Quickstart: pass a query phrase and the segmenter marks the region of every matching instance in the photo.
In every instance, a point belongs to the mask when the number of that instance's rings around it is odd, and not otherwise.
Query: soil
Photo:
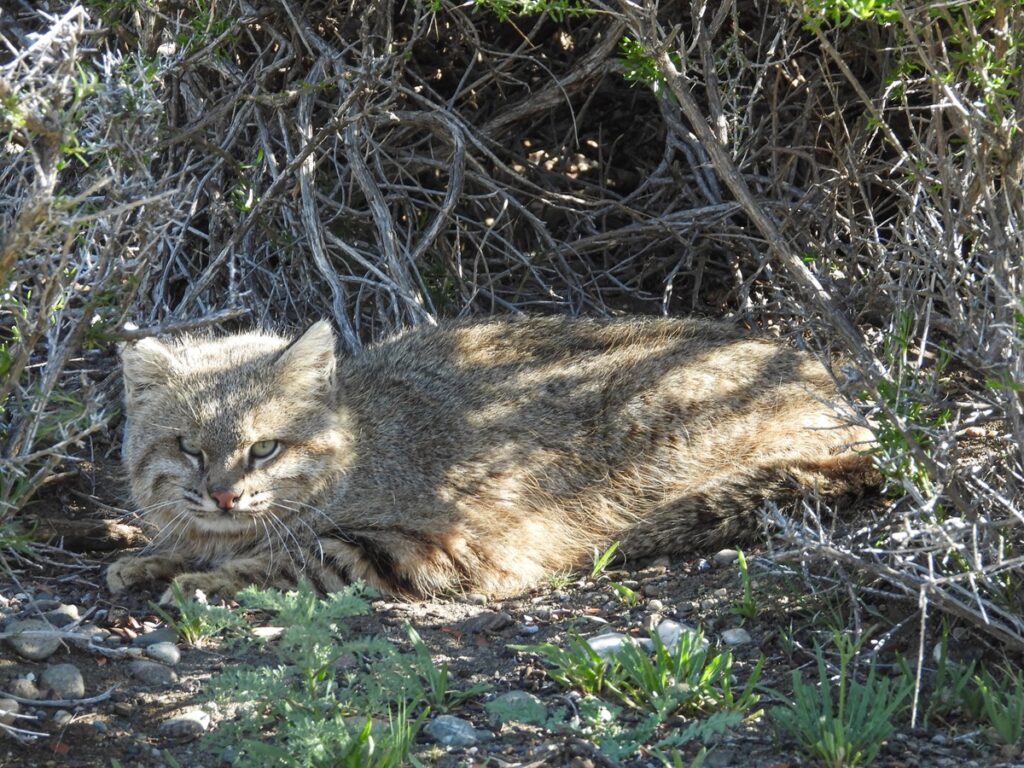
[[[412,751],[425,766],[618,766],[586,741],[515,724],[501,725],[490,719],[481,702],[510,690],[528,690],[552,708],[566,705],[566,692],[548,678],[537,656],[513,650],[510,645],[561,641],[570,628],[587,637],[612,630],[641,636],[664,617],[702,628],[714,644],[728,628],[743,626],[752,641],[734,648],[735,675],[743,681],[762,654],[766,660],[762,683],[769,689],[787,690],[793,668],[814,669],[809,649],[823,632],[820,617],[837,599],[826,592],[810,594],[803,580],[761,556],[763,550],[747,549],[759,612],[755,620],[741,619],[730,610],[743,597],[738,566],[711,558],[656,562],[591,579],[583,576],[560,586],[550,584],[516,598],[493,603],[472,595],[466,601],[374,602],[372,614],[353,620],[353,631],[384,636],[406,648],[405,621],[416,628],[438,662],[448,664],[458,689],[483,681],[491,690],[451,713],[493,734],[493,738],[469,747],[443,748],[421,731]],[[39,716],[16,724],[47,735],[28,743],[0,739],[0,766],[219,766],[223,756],[205,751],[201,737],[168,733],[161,725],[172,715],[195,707],[207,681],[226,665],[239,662],[216,645],[192,649],[180,644],[181,658],[173,667],[177,682],[147,687],[128,673],[138,636],[163,626],[152,607],[163,587],[115,598],[105,589],[102,570],[120,552],[76,553],[51,546],[29,558],[12,560],[13,572],[0,580],[0,614],[8,619],[32,617],[62,604],[78,606],[83,625],[93,624],[112,634],[105,642],[116,656],[110,657],[66,643],[43,662],[27,660],[0,644],[0,690],[10,692],[16,680],[32,673],[37,681],[47,665],[70,662],[83,673],[86,698],[110,692],[98,702],[58,707],[23,704],[20,712]],[[899,732],[884,746],[878,764],[893,767],[1022,765],[1002,758],[975,727],[950,725],[925,731]],[[757,718],[730,732],[713,746],[705,765],[759,768],[813,765],[790,744],[780,743],[768,717]],[[910,632],[889,634],[890,650],[912,657],[918,640]],[[610,586],[610,577],[633,590],[639,599],[634,607],[624,605]],[[912,614],[913,606],[880,605],[876,616]],[[622,762],[624,766],[655,766],[656,759],[643,755]],[[767,710],[777,702],[765,692],[761,701]]]

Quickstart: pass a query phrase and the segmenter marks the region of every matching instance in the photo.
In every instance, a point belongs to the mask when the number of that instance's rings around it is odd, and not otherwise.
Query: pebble
[[[53,717],[53,721],[59,726],[65,725],[71,721],[73,717],[71,713],[62,709],[54,712]]]
[[[10,693],[24,699],[42,699],[43,697],[34,680],[26,676],[15,679],[10,685]]]
[[[193,709],[172,716],[163,721],[159,729],[171,737],[188,740],[193,740],[209,729],[211,722],[211,716],[206,712],[199,709]]]
[[[533,635],[538,633],[540,629],[538,625],[534,624],[529,624],[520,626],[518,633],[526,636]]]
[[[2,698],[0,701],[0,723],[7,724],[13,723],[15,719],[14,715],[18,714],[19,710],[19,704],[12,699]]]
[[[113,706],[113,711],[118,715],[122,717],[130,717],[134,712],[134,706],[128,702],[116,702]]]
[[[621,633],[615,632],[610,632],[595,636],[586,640],[587,643],[596,654],[602,658],[606,658],[620,649],[627,641],[627,636]]]
[[[491,633],[499,631],[508,627],[514,623],[511,615],[506,612],[497,612],[487,611],[468,619],[462,623],[462,630],[470,634],[476,634],[484,632]]]
[[[55,627],[64,627],[80,619],[79,609],[76,605],[70,604],[60,604],[59,606],[45,614],[46,619]]]
[[[84,624],[75,629],[76,634],[85,636],[86,639],[74,639],[70,641],[78,648],[88,648],[90,644],[103,644],[112,634],[107,630],[92,624]]]
[[[151,686],[167,686],[177,682],[178,678],[173,670],[157,662],[140,660],[131,662],[128,666],[129,672],[133,677],[144,685]]]
[[[721,550],[714,555],[713,555],[712,559],[717,566],[726,566],[738,561],[738,553],[736,550],[727,548]]]
[[[465,747],[472,746],[480,742],[489,740],[492,736],[489,732],[476,729],[470,722],[451,715],[439,715],[424,727],[424,732],[436,741],[445,746],[454,746]]]
[[[651,613],[644,617],[641,623],[641,627],[645,633],[649,634],[655,631],[657,627],[662,621],[662,616],[657,613]]]
[[[642,586],[642,591],[645,596],[655,598],[664,596],[665,592],[665,585],[658,583],[648,583]]]
[[[711,563],[707,560],[702,558],[698,560],[696,567],[697,572],[703,572],[710,571],[712,567]]]
[[[653,613],[660,612],[664,610],[664,603],[659,599],[654,599],[648,600],[647,604],[647,608]]]
[[[163,627],[147,633],[139,635],[132,639],[132,645],[136,647],[148,647],[158,643],[176,643],[178,639],[178,634],[172,629],[168,627]]]
[[[696,640],[697,630],[691,626],[669,619],[664,619],[657,627],[657,633],[662,642],[669,651],[674,653],[678,648],[684,634],[691,635]],[[708,640],[704,638],[701,645],[701,650],[706,649],[709,645]]]
[[[69,663],[64,663],[48,666],[42,673],[40,682],[43,688],[49,688],[54,699],[79,699],[85,697],[85,687],[82,674],[78,667]]]
[[[155,660],[171,666],[176,665],[181,660],[181,654],[176,645],[170,642],[157,642],[145,648],[145,654]]]
[[[487,604],[487,596],[481,593],[471,592],[473,593],[467,593],[464,597],[464,601],[469,604],[482,606]]]
[[[60,646],[60,638],[53,635],[16,635],[7,637],[8,644],[18,653],[25,658],[33,660],[43,660],[50,657]],[[13,633],[32,631],[53,631],[52,627],[38,619],[26,619],[9,623],[6,628],[6,632]]]
[[[724,643],[731,646],[737,646],[752,643],[752,638],[748,632],[742,628],[734,628],[723,631],[721,636]]]
[[[106,722],[102,720],[97,720],[92,723],[93,726],[98,732],[103,733],[107,732],[108,726]]]

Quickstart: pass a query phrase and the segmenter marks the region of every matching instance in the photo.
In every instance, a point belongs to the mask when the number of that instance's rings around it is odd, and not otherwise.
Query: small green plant
[[[974,683],[981,697],[982,719],[987,725],[987,734],[994,743],[1007,747],[1024,747],[1024,673],[1006,669],[998,679],[986,671],[974,677]]]
[[[746,559],[742,550],[737,550],[737,559],[741,577],[743,595],[741,599],[730,608],[731,612],[745,619],[754,619],[757,615],[759,611],[758,605],[754,599],[752,585]]]
[[[593,554],[593,562],[590,577],[592,580],[596,580],[603,575],[612,561],[619,546],[619,542],[613,542],[603,553],[595,548]]]
[[[548,578],[548,585],[554,590],[560,590],[567,586],[571,583],[576,580],[577,576],[572,570],[564,570],[552,573]]]
[[[248,766],[340,766],[386,768],[401,765],[407,760],[410,745],[430,709],[424,705],[415,718],[412,712],[428,695],[418,675],[409,672],[421,668],[416,658],[400,653],[390,642],[379,638],[349,637],[345,620],[370,610],[361,585],[352,586],[323,599],[306,583],[296,590],[288,592],[247,588],[237,596],[246,609],[273,613],[275,624],[285,628],[277,639],[254,643],[255,649],[270,653],[277,662],[232,666],[210,681],[207,694],[215,700],[234,705],[240,714],[206,738],[208,747],[228,750],[232,764]]]
[[[474,686],[468,690],[462,691],[449,687],[449,672],[447,664],[435,665],[429,650],[423,642],[420,636],[411,625],[406,624],[406,631],[414,650],[414,669],[424,684],[424,700],[433,711],[446,712],[456,707],[486,691],[488,687],[482,684]]]
[[[773,709],[772,715],[781,732],[797,741],[803,751],[829,768],[852,768],[873,763],[883,743],[893,732],[892,718],[912,691],[912,684],[904,678],[878,678],[874,662],[869,667],[867,677],[863,683],[855,679],[852,662],[860,644],[850,641],[838,630],[832,635],[839,650],[838,686],[834,685],[827,672],[823,650],[818,646],[816,653],[818,679],[816,684],[804,683],[799,671],[794,671],[792,676],[793,694],[789,706]]]
[[[151,608],[177,635],[181,641],[190,646],[200,646],[209,639],[227,629],[236,629],[244,624],[240,616],[227,608],[208,605],[205,601],[187,598],[178,584],[172,581],[170,588],[178,615],[176,618],[159,605],[151,604]]]
[[[615,594],[621,603],[628,608],[636,607],[639,603],[639,596],[634,590],[627,586],[618,582],[609,582],[608,586]]]
[[[633,709],[652,712],[661,721],[673,715],[695,716],[721,710],[745,712],[758,702],[754,689],[762,670],[762,662],[758,663],[738,696],[733,690],[731,676],[732,664],[731,653],[712,654],[708,649],[702,632],[683,632],[670,649],[655,632],[650,635],[650,651],[638,642],[628,642],[605,658],[598,654],[585,639],[575,634],[568,635],[564,648],[551,643],[534,646],[511,646],[517,650],[539,653],[549,663],[548,675],[562,686],[594,696],[604,694]]]

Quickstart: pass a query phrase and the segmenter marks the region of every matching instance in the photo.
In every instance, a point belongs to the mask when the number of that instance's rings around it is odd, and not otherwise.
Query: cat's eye
[[[193,438],[181,436],[178,439],[179,446],[182,452],[193,457],[202,457],[202,450],[198,441]]]
[[[273,455],[279,448],[279,442],[275,440],[265,440],[253,444],[250,448],[250,456],[254,459],[266,459]]]

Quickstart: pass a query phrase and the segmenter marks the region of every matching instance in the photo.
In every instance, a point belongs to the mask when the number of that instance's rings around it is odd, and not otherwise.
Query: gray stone
[[[60,646],[60,638],[54,634],[55,629],[39,619],[26,619],[9,623],[5,631],[14,635],[7,638],[8,644],[18,653],[25,658],[33,660],[43,660],[50,657]],[[18,633],[39,632],[44,634],[19,634]]]
[[[482,741],[487,741],[492,737],[489,732],[477,729],[467,721],[451,715],[439,715],[424,727],[424,732],[436,741],[445,746],[454,746],[465,747],[472,746]]]
[[[28,677],[20,677],[12,681],[9,689],[10,693],[24,699],[42,699],[43,697],[34,680]]]
[[[642,591],[645,596],[651,598],[659,598],[665,595],[665,588],[664,584],[658,583],[647,583],[642,587]]]
[[[211,724],[211,716],[206,712],[199,709],[193,709],[171,716],[161,723],[160,730],[171,737],[186,740],[192,740],[198,737],[208,730]]]
[[[150,632],[136,636],[132,641],[133,646],[145,648],[158,643],[176,643],[178,639],[178,634],[172,629],[168,627],[162,627]]]
[[[170,642],[157,642],[145,648],[146,655],[153,659],[172,666],[177,664],[181,658],[180,652],[176,645]]]
[[[64,627],[80,619],[79,609],[76,605],[70,604],[61,604],[56,608],[47,612],[45,615],[47,620],[53,625],[57,627]]]
[[[723,631],[721,635],[723,642],[731,646],[737,646],[751,643],[752,639],[749,633],[744,628],[734,628]]]
[[[510,626],[514,623],[512,616],[506,612],[497,612],[487,611],[468,619],[462,623],[462,629],[469,634],[476,634],[484,632],[489,633],[497,632]]]
[[[54,722],[59,726],[66,725],[72,720],[73,716],[69,711],[60,709],[54,712],[53,717]]]
[[[665,619],[658,626],[656,631],[662,642],[669,651],[674,653],[678,649],[681,639],[685,633],[695,639],[698,633],[696,629],[682,623],[669,619]],[[706,638],[702,640],[701,650],[705,649],[709,646]]]
[[[9,725],[14,722],[19,711],[19,705],[14,699],[2,698],[0,701],[0,723]]]
[[[660,612],[664,610],[664,603],[659,599],[652,599],[648,601],[647,606],[648,610],[654,613]]]
[[[464,595],[464,602],[473,605],[480,605],[478,606],[486,605],[488,601],[485,594],[472,592]]]
[[[42,673],[40,682],[43,688],[49,688],[54,699],[77,699],[85,697],[85,687],[82,674],[78,667],[69,663],[50,665]]]
[[[604,659],[621,649],[630,640],[626,635],[616,632],[608,632],[587,639],[586,642],[597,655]]]
[[[148,686],[166,686],[176,683],[178,678],[173,670],[161,664],[151,661],[139,660],[131,662],[128,666],[129,673],[142,684]]]
[[[714,555],[713,555],[712,559],[716,565],[723,566],[729,565],[737,561],[738,557],[738,553],[736,550],[727,548],[721,550]]]
[[[77,647],[82,648],[88,648],[90,644],[102,644],[112,635],[109,631],[93,624],[82,624],[74,630],[76,634],[84,636],[84,639],[72,639],[70,642]]]

